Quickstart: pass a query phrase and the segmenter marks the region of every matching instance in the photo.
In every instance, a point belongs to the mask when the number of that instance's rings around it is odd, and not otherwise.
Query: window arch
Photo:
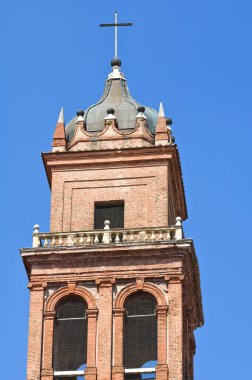
[[[136,375],[137,372],[132,372],[132,376],[128,370],[130,369],[135,369],[152,368],[156,366],[157,360],[157,322],[156,309],[157,301],[152,295],[143,291],[138,291],[128,296],[124,304],[126,312],[124,326],[124,365],[127,370],[127,379],[143,378],[152,378],[156,376],[140,374]]]
[[[83,370],[86,365],[87,357],[87,320],[86,316],[87,304],[81,297],[74,295],[68,295],[59,302],[56,308],[56,314],[54,324],[53,355],[53,367],[55,375],[54,380],[65,380],[64,373],[69,372],[73,373],[73,377],[67,379],[76,379],[74,372],[77,371]]]

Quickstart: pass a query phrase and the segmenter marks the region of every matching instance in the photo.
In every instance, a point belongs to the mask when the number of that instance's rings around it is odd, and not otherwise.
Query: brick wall
[[[166,165],[159,164],[146,167],[136,166],[132,167],[100,168],[89,168],[85,170],[75,170],[55,171],[52,175],[51,227],[51,231],[73,231],[93,229],[94,225],[94,203],[98,201],[100,202],[124,200],[124,223],[125,227],[160,226],[166,226],[168,223],[168,169]]]

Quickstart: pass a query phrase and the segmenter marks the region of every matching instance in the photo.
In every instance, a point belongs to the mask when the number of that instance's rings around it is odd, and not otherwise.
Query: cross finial
[[[115,27],[115,58],[118,58],[118,26],[131,26],[134,24],[130,23],[118,23],[118,14],[119,13],[115,12],[114,24],[100,24],[100,27]]]

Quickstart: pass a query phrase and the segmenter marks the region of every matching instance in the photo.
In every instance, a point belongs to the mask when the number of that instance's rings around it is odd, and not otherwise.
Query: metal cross
[[[115,58],[119,57],[118,56],[118,26],[131,26],[134,24],[130,23],[118,23],[118,14],[119,13],[115,12],[115,22],[110,24],[100,24],[100,27],[115,27]]]

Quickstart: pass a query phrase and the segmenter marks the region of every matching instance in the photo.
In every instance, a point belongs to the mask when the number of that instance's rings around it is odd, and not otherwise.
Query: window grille
[[[94,228],[97,229],[103,229],[104,227],[104,221],[109,219],[110,223],[110,227],[111,229],[118,228],[124,228],[124,205],[123,203],[113,204],[101,204],[97,203],[99,204],[95,204],[95,209]]]
[[[154,297],[144,292],[137,292],[127,298],[125,306],[126,310],[126,314],[124,328],[124,353],[125,379],[132,380],[155,378],[155,373],[147,373],[149,368],[154,372],[152,367],[155,367],[157,359],[157,319],[155,310],[156,308],[156,301]]]
[[[74,296],[69,296],[64,298],[62,302],[58,306],[56,312],[56,316],[54,324],[54,333],[53,356],[54,380],[78,380],[84,378],[78,376],[79,369],[85,368],[87,352],[87,324],[86,313],[87,305],[80,297]],[[73,372],[70,377],[63,374],[59,376],[57,372],[63,372],[66,371],[76,371],[76,376]]]

